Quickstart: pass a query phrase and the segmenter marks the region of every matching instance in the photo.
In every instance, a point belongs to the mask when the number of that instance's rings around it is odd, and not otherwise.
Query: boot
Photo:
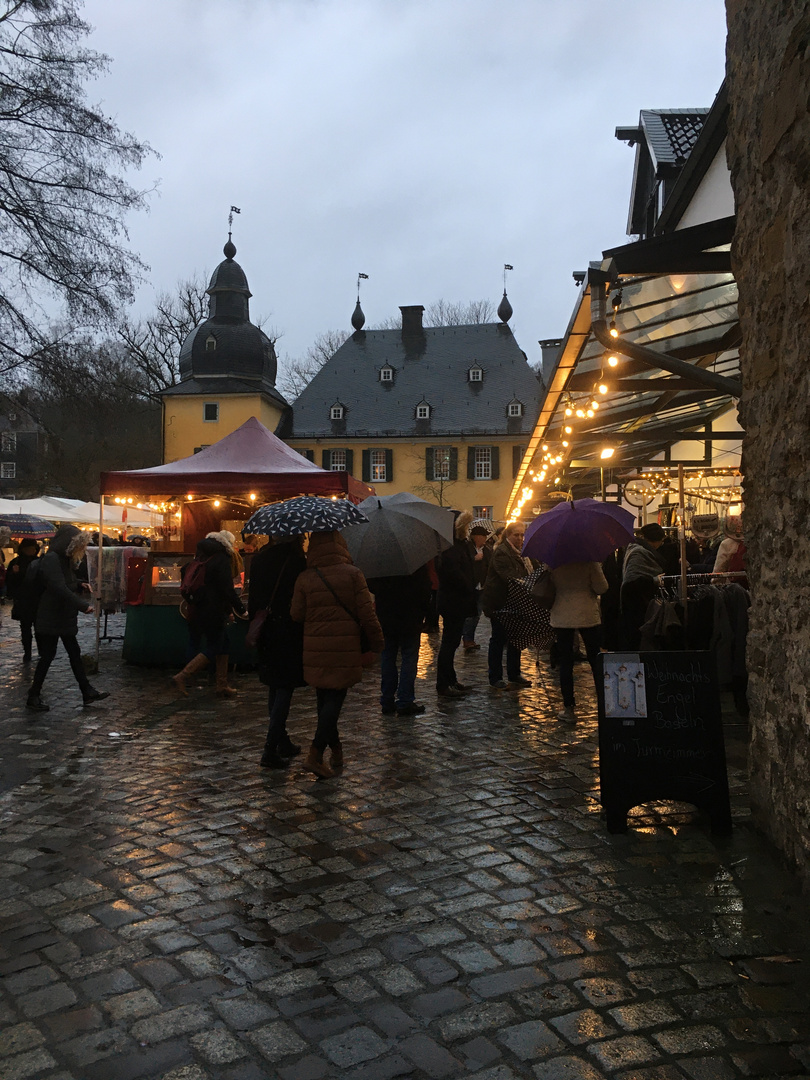
[[[233,697],[237,696],[237,690],[228,685],[228,654],[221,654],[216,656],[216,687],[215,692],[217,696],[224,697]]]
[[[280,756],[277,750],[270,747],[266,743],[260,762],[260,767],[272,769],[284,769],[288,768],[290,763],[288,759]]]
[[[208,658],[204,653],[200,653],[192,659],[181,672],[171,678],[171,681],[179,692],[184,696],[188,696],[188,692],[186,686],[186,682],[191,676],[205,667],[209,663]]]
[[[342,743],[339,741],[331,747],[330,766],[334,770],[343,768],[344,763]]]
[[[323,778],[329,778],[334,776],[332,769],[323,762],[323,750],[318,750],[314,743],[310,747],[308,755],[303,764],[306,769]]]
[[[110,696],[110,692],[99,691],[91,685],[88,685],[82,689],[83,699],[83,704],[88,705],[105,699]]]
[[[291,758],[301,753],[301,746],[292,742],[288,733],[285,732],[281,738],[276,748],[276,753],[283,758]]]
[[[32,688],[29,693],[27,699],[26,706],[29,710],[41,712],[49,711],[49,706],[43,702],[40,695],[40,691]]]

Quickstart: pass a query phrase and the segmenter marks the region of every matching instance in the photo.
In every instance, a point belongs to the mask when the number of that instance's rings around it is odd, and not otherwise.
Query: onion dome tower
[[[226,377],[246,382],[261,390],[274,390],[277,376],[277,360],[273,344],[260,328],[250,322],[249,307],[250,292],[246,276],[242,268],[234,259],[236,248],[230,237],[222,250],[226,258],[215,268],[206,291],[209,298],[209,317],[189,334],[182,346],[179,359],[181,381]]]

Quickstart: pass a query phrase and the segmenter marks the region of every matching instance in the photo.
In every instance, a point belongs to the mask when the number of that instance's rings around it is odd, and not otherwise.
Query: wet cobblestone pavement
[[[423,638],[419,693],[429,710],[416,719],[380,716],[375,672],[349,693],[341,724],[347,767],[335,780],[317,780],[294,762],[286,773],[257,768],[265,725],[265,696],[254,675],[236,675],[239,701],[218,701],[202,680],[186,701],[166,690],[166,673],[123,666],[117,643],[104,644],[98,686],[114,693],[106,702],[85,710],[61,653],[44,688],[49,714],[26,713],[21,652],[7,609],[0,639],[2,768],[0,772],[0,1076],[5,1080],[262,1080],[441,1078],[568,1080],[730,1080],[737,1077],[810,1076],[810,919],[796,882],[750,825],[745,788],[744,726],[727,716],[734,835],[715,840],[699,815],[667,803],[633,812],[629,834],[610,837],[600,816],[595,708],[574,726],[555,720],[559,700],[552,672],[542,663],[533,690],[494,692],[487,685],[484,649],[459,658],[473,693],[459,703],[437,705],[431,674],[438,637]],[[302,690],[294,700],[290,730],[306,747],[313,731],[314,695]],[[578,698],[594,700],[580,665]]]

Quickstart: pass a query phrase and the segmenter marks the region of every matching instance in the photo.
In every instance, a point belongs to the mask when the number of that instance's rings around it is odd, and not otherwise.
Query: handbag
[[[246,645],[250,648],[255,648],[258,644],[266,621],[271,609],[279,585],[289,560],[288,556],[281,568],[268,604],[266,608],[263,608],[256,612],[251,621],[245,636]]]
[[[546,568],[539,576],[531,590],[530,594],[534,601],[542,608],[549,609],[553,606],[556,598],[556,589],[551,574],[551,570]]]
[[[375,655],[371,649],[370,640],[357,615],[348,608],[338,595],[335,590],[318,568],[314,568],[316,572],[335,598],[338,603],[351,617],[358,625],[360,632],[360,642],[361,660],[362,666],[367,667],[373,664]]]

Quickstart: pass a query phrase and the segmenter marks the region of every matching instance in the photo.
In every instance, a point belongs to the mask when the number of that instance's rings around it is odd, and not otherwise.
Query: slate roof
[[[682,165],[687,158],[702,129],[705,119],[709,111],[708,107],[698,109],[640,110],[640,123],[646,133],[647,143],[655,165]]]
[[[425,328],[421,333],[407,334],[398,329],[357,331],[344,343],[296,399],[293,406],[293,429],[290,437],[372,437],[389,436],[436,437],[466,434],[509,436],[531,433],[538,414],[541,386],[507,324],[492,324]],[[345,407],[345,420],[330,421],[330,408],[338,402]],[[468,370],[477,363],[484,371],[482,382],[468,382]],[[432,407],[428,420],[416,420],[416,405],[425,402]],[[507,417],[507,406],[514,401],[523,404],[522,417]],[[387,364],[395,369],[392,382],[380,382],[380,369]]]

